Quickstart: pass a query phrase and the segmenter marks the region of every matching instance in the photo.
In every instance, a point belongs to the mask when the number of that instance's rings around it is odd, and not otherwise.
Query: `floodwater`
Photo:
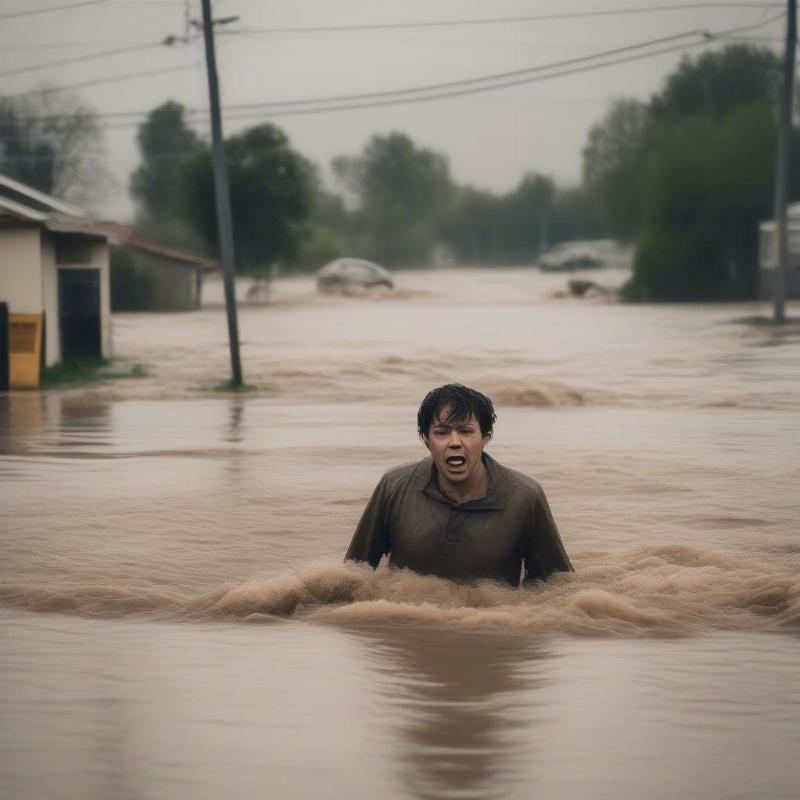
[[[213,389],[228,376],[226,331],[219,286],[209,286],[204,311],[181,314],[122,314],[112,320],[116,353],[127,365],[144,364],[146,376],[68,389],[0,396],[0,798],[138,799],[287,798],[796,798],[800,793],[800,326],[777,330],[756,319],[769,313],[767,305],[627,306],[561,297],[566,278],[527,270],[400,273],[398,292],[367,297],[318,297],[310,279],[278,281],[270,304],[240,307],[243,365],[252,391],[234,396]],[[461,586],[404,572],[346,566],[341,560],[360,511],[383,470],[424,454],[415,434],[415,408],[429,387],[456,380],[477,386],[494,398],[499,416],[491,451],[498,460],[537,477],[545,488],[576,571],[529,591],[494,585]],[[625,275],[604,271],[597,279],[618,283]]]

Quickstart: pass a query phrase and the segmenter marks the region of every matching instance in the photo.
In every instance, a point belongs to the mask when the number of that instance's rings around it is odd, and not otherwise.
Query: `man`
[[[365,509],[345,556],[347,560],[366,561],[376,568],[384,554],[389,554],[390,565],[460,581],[491,579],[505,581],[513,585],[546,579],[555,571],[573,571],[543,491],[537,482],[496,462],[483,450],[490,440],[496,416],[491,400],[477,391],[458,384],[449,384],[429,392],[418,411],[418,432],[431,455],[421,461],[393,468],[383,476]]]

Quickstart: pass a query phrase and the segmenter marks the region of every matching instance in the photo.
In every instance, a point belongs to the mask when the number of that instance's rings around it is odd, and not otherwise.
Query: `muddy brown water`
[[[227,374],[226,332],[219,286],[208,286],[204,311],[182,314],[122,314],[113,319],[115,350],[123,364],[142,363],[147,376],[43,393],[16,393],[0,398],[0,798],[216,798],[282,797],[493,798],[796,798],[800,793],[800,328],[764,325],[768,305],[626,306],[560,297],[566,278],[527,270],[449,270],[400,273],[398,292],[364,297],[319,297],[309,279],[279,281],[269,305],[240,308],[245,376],[253,391],[235,397],[212,390]],[[344,566],[340,561],[361,509],[383,469],[423,454],[414,429],[416,406],[428,387],[452,380],[473,384],[495,398],[499,417],[491,451],[500,461],[536,476],[544,486],[577,572],[531,591],[454,584],[411,574]],[[621,272],[597,275],[609,284],[625,279]]]

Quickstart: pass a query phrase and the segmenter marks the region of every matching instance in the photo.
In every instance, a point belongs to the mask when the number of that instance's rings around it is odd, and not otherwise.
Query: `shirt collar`
[[[484,451],[482,458],[490,477],[490,489],[485,497],[461,503],[455,503],[441,492],[438,485],[436,468],[431,457],[424,458],[415,470],[413,478],[415,487],[432,499],[449,505],[467,510],[502,510],[505,505],[507,494],[507,483],[498,463]]]

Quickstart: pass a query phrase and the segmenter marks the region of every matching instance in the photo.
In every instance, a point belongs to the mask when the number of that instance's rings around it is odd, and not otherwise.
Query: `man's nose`
[[[460,434],[456,430],[451,431],[448,439],[448,447],[461,447],[462,445]]]

